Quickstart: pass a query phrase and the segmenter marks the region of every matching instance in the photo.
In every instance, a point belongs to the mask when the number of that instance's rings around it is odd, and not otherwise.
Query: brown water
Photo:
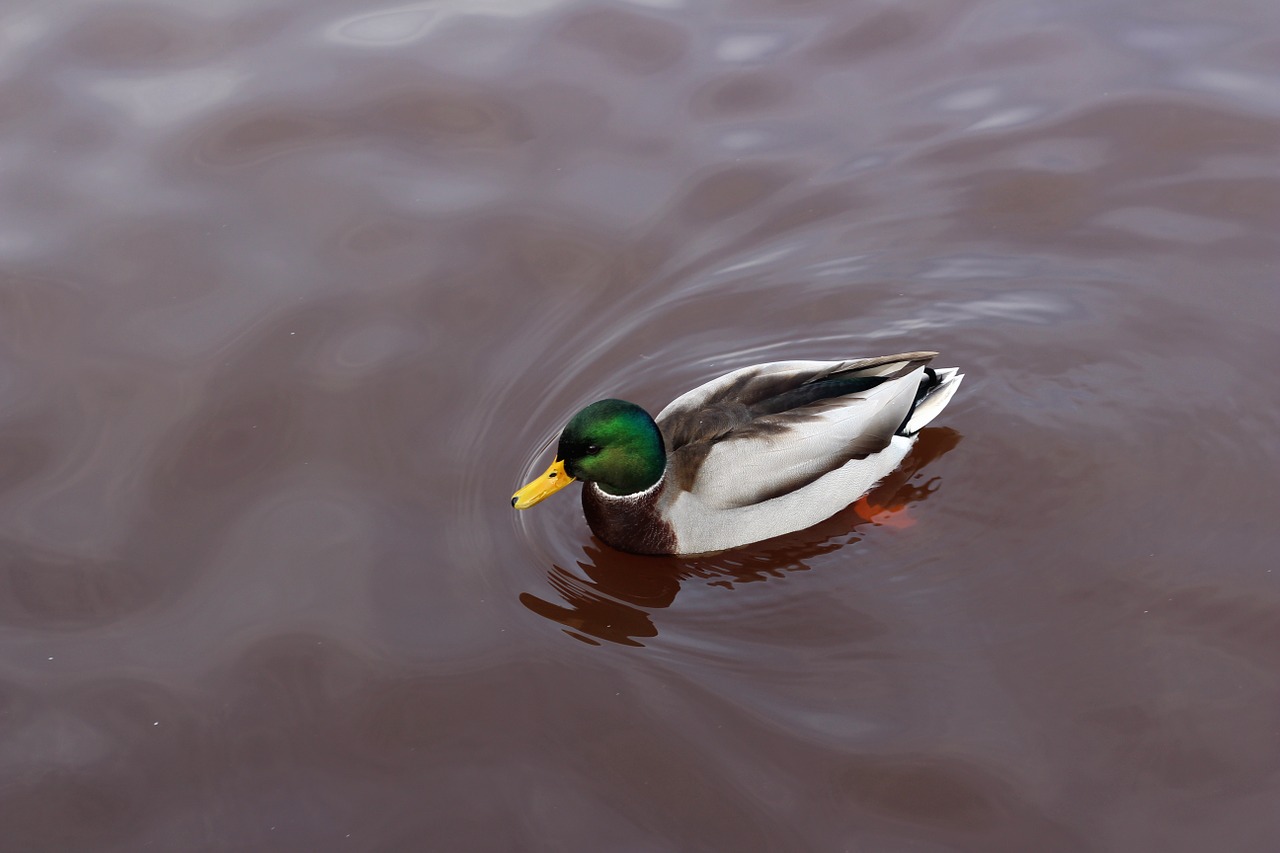
[[[0,12],[0,842],[11,851],[1273,851],[1280,848],[1280,295],[1280,6],[1268,0],[1211,3],[813,2],[442,0],[397,6],[354,2],[18,2]],[[508,499],[575,408],[606,395],[651,407],[734,366],[789,357],[835,358],[925,348],[969,374],[961,393],[875,500],[899,513],[846,511],[815,529],[702,561],[631,558],[592,541],[573,494],[517,516]]]

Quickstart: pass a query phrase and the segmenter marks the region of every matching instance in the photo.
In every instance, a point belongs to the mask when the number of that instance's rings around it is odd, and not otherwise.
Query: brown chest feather
[[[657,509],[665,484],[640,497],[615,499],[604,498],[592,484],[584,484],[582,491],[582,505],[588,525],[596,536],[613,547],[630,553],[643,554],[673,554],[676,549],[676,537],[671,527],[660,515]]]

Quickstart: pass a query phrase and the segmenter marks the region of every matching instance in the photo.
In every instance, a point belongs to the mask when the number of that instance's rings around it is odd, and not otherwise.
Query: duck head
[[[568,422],[560,437],[555,460],[545,473],[516,492],[512,498],[512,506],[521,510],[533,506],[576,480],[594,483],[607,494],[621,496],[641,492],[658,483],[665,469],[666,452],[662,435],[652,417],[640,406],[622,400],[608,399],[593,403],[580,411]]]

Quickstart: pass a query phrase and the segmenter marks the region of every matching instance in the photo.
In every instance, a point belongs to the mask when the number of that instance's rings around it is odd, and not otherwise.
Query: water
[[[1280,14],[1274,4],[954,3],[421,2],[59,2],[10,4],[0,18],[0,825],[11,850],[471,850],[1266,851],[1280,843],[1280,536],[1277,532],[1280,324]],[[696,383],[757,360],[870,355],[924,347],[969,375],[959,395],[876,499],[802,533],[702,560],[631,558],[592,541],[573,494],[516,515],[507,502],[571,412],[599,396],[625,396],[654,410]]]

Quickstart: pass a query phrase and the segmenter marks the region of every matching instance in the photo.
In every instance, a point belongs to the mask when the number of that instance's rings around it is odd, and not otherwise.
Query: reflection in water
[[[656,637],[659,632],[652,613],[672,605],[684,582],[698,581],[728,589],[810,568],[807,561],[861,539],[853,533],[864,526],[910,527],[908,507],[925,500],[941,486],[938,478],[924,479],[923,468],[956,447],[962,435],[949,427],[924,429],[903,464],[867,495],[839,513],[809,529],[744,548],[695,558],[637,556],[613,549],[594,539],[577,565],[585,577],[555,564],[547,574],[548,582],[567,605],[555,604],[530,593],[521,593],[520,600],[529,610],[565,626],[569,635],[595,645],[593,638],[631,646],[643,646],[641,640]]]

